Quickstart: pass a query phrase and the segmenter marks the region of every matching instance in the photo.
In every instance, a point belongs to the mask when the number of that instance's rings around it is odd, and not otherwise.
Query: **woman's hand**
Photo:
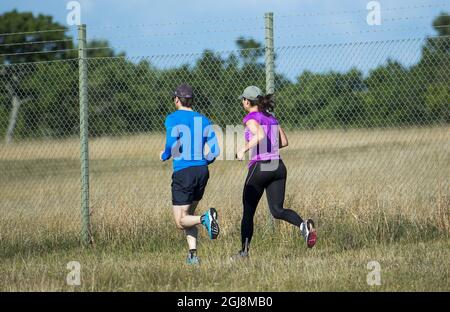
[[[240,161],[242,161],[243,160],[245,156],[245,152],[247,151],[243,150],[239,150],[236,155],[236,159]]]
[[[289,145],[286,133],[284,131],[281,127],[282,126],[278,126],[279,134],[279,148],[283,148],[288,146]]]

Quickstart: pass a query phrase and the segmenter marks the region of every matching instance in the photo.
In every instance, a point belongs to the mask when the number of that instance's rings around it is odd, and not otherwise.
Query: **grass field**
[[[240,243],[241,192],[246,172],[246,163],[220,160],[210,167],[211,176],[204,199],[198,207],[198,213],[215,206],[219,213],[221,233],[217,241],[209,241],[204,230],[200,229],[199,255],[203,264],[194,268],[185,266],[186,246],[184,236],[175,228],[170,203],[171,162],[162,164],[156,159],[164,140],[161,135],[143,135],[130,137],[93,139],[90,144],[92,227],[94,245],[90,248],[82,248],[79,243],[80,215],[79,148],[77,140],[17,142],[11,145],[0,145],[0,291],[315,291],[335,290],[382,291],[400,290],[407,291],[450,291],[450,188],[449,127],[388,130],[334,130],[291,132],[289,136],[290,146],[281,152],[289,172],[285,206],[296,210],[301,216],[314,218],[318,227],[319,242],[313,249],[307,250],[297,230],[287,224],[275,221],[272,227],[265,198],[260,202],[255,219],[255,231],[249,262],[232,264],[227,258],[238,250]],[[67,265],[70,260],[81,263],[81,286],[66,286]],[[381,268],[381,286],[369,286],[366,281],[369,261],[379,261]]]

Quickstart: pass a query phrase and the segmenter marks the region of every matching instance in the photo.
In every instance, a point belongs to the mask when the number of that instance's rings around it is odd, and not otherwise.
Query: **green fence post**
[[[91,243],[90,228],[89,194],[89,160],[88,137],[88,87],[86,42],[86,25],[84,24],[78,26],[78,49],[79,71],[79,87],[80,121],[80,152],[81,174],[81,225],[82,243],[86,246]]]

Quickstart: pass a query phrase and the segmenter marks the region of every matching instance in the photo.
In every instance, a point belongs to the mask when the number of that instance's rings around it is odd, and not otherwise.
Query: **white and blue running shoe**
[[[199,259],[196,255],[188,254],[186,261],[187,264],[190,265],[198,265],[200,264],[200,260]]]
[[[210,239],[215,239],[218,237],[219,233],[219,226],[217,220],[218,217],[217,212],[215,208],[211,208],[206,211],[202,217],[202,223],[205,227],[208,232]]]

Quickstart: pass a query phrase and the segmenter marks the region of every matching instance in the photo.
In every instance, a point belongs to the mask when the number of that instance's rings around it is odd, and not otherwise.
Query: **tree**
[[[0,45],[0,64],[4,64],[0,69],[0,98],[4,99],[0,103],[0,127],[5,130],[5,142],[10,144],[21,117],[23,121],[18,133],[25,136],[41,134],[55,136],[63,135],[64,131],[73,133],[77,115],[77,91],[78,82],[76,61],[49,63],[45,66],[39,63],[43,61],[57,61],[76,58],[77,53],[73,38],[66,34],[67,28],[53,20],[52,16],[42,15],[34,15],[28,12],[19,13],[15,10],[0,15]],[[108,42],[103,40],[95,40],[87,43],[89,57],[106,57],[117,56],[114,50],[110,48]],[[23,107],[27,103],[33,101],[38,105]],[[71,83],[64,83],[59,77],[63,77]],[[93,70],[94,66],[89,69]]]
[[[174,109],[170,97],[175,87],[182,82],[190,83],[194,88],[195,108],[209,117],[216,124],[222,125],[233,124],[242,119],[244,112],[237,97],[247,85],[256,85],[265,90],[265,68],[261,58],[264,53],[262,44],[253,39],[239,38],[236,43],[240,50],[226,56],[207,49],[194,61],[187,59],[175,66],[158,67],[150,62],[159,58],[152,58],[138,62],[124,58],[114,58],[118,53],[104,39],[88,42],[90,134],[97,136],[153,131],[162,129],[164,116]],[[448,103],[450,79],[449,75],[450,57],[448,37],[448,17],[444,13],[432,22],[439,36],[427,38],[422,49],[423,53],[418,63],[408,67],[392,59],[373,69],[366,78],[362,72],[355,68],[342,72],[331,71],[318,73],[306,71],[298,75],[297,81],[291,81],[279,73],[275,73],[276,95],[276,116],[288,128],[378,127],[425,124],[450,121],[450,116]],[[59,137],[77,134],[79,130],[78,119],[78,62],[75,54],[58,52],[52,53],[19,54],[14,60],[9,55],[1,59],[0,94],[0,129],[18,137]],[[0,32],[24,32],[51,28],[61,30],[62,26],[52,22],[51,18],[13,11],[0,17]],[[13,45],[15,41],[7,36],[0,37],[1,54],[45,51],[36,48],[49,49],[76,48],[76,43],[62,31],[49,32],[60,37],[32,38],[24,34],[17,34],[16,40],[30,42],[54,39],[59,44],[65,42],[66,46],[54,46],[49,43],[26,45]],[[9,65],[11,62],[33,62],[22,64]],[[75,60],[62,60],[69,56]],[[55,60],[57,62],[39,62]]]
[[[450,65],[450,17],[448,13],[444,12],[435,18],[432,24],[437,34],[437,36],[427,38],[426,43],[423,48],[422,53],[422,57],[418,65],[413,68],[412,72],[419,87],[423,90],[424,96],[424,104],[430,121],[450,122],[450,110],[448,104],[449,95],[450,75],[449,69]]]
[[[65,58],[76,55],[73,51],[62,51],[60,50],[73,49],[74,45],[71,37],[66,35],[66,27],[54,21],[51,16],[40,14],[36,16],[29,12],[20,13],[15,10],[0,15],[0,34],[0,38],[1,50],[0,54],[5,55],[0,57],[0,63],[5,64],[55,60]],[[51,52],[49,53],[37,53],[39,52]],[[8,34],[15,33],[12,35]]]
[[[125,52],[116,53],[116,51],[112,48],[107,40],[92,40],[87,42],[87,54],[89,58],[102,57],[110,57],[125,56]]]
[[[260,57],[264,55],[264,49],[262,48],[262,44],[251,38],[249,39],[245,39],[245,38],[241,36],[236,41],[236,45],[238,46],[239,50],[239,54],[245,65],[246,64],[255,64],[258,60]]]
[[[65,35],[65,27],[53,21],[53,17],[44,15],[33,16],[33,14],[28,12],[20,13],[15,10],[0,15],[0,34],[1,53],[0,60],[1,64],[32,62],[53,60],[56,59],[63,59],[74,55],[73,51],[62,51],[60,50],[73,49],[73,39]],[[15,66],[15,67],[2,66],[0,70],[0,78],[4,84],[2,91],[6,93],[10,99],[10,105],[5,109],[10,111],[10,115],[5,137],[6,143],[11,143],[16,125],[20,106],[29,99],[21,87],[21,83],[25,76],[30,75],[32,68],[28,67]],[[11,36],[6,33],[16,33]],[[48,32],[35,32],[45,30]]]

